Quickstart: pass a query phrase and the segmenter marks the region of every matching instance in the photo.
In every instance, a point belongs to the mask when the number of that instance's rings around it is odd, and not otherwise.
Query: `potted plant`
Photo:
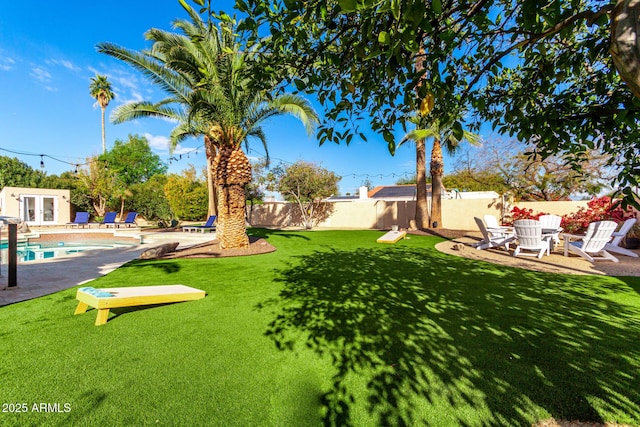
[[[625,247],[628,249],[638,249],[640,246],[640,223],[636,222],[628,233],[625,239]]]

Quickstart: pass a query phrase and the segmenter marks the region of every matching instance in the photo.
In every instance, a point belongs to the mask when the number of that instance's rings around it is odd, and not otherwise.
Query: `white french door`
[[[41,225],[53,225],[57,224],[57,207],[58,203],[57,196],[35,195],[23,195],[20,200],[21,207],[20,212],[20,218],[28,224],[36,226]]]

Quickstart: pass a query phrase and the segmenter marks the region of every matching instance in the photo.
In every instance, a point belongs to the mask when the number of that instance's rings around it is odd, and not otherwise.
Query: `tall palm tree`
[[[436,119],[427,124],[425,116],[419,116],[412,120],[418,126],[406,135],[399,145],[409,140],[415,141],[416,147],[417,188],[419,189],[421,180],[425,188],[423,192],[418,191],[416,202],[418,211],[420,205],[427,206],[426,181],[426,147],[425,140],[431,138],[433,139],[430,167],[432,200],[430,216],[426,226],[436,228],[442,226],[442,214],[441,205],[443,185],[442,180],[444,173],[444,163],[442,150],[443,142],[445,149],[452,154],[462,142],[466,141],[473,145],[480,145],[480,136],[462,129],[462,138],[456,137],[456,133],[451,126],[447,124],[443,125]],[[424,228],[424,223],[420,224],[416,218],[419,228]]]
[[[91,82],[89,87],[91,96],[96,99],[97,102],[101,108],[102,136],[102,145],[103,153],[107,152],[106,151],[105,122],[105,111],[110,101],[115,98],[115,94],[112,90],[111,84],[108,80],[107,76],[98,74],[96,76],[91,78]]]
[[[191,20],[177,20],[173,26],[182,33],[175,33],[152,29],[146,33],[146,38],[153,41],[151,49],[140,52],[132,51],[107,43],[98,44],[98,50],[129,63],[170,96],[155,104],[143,102],[124,105],[114,111],[112,120],[118,122],[143,117],[169,117],[179,121],[170,136],[174,145],[188,136],[203,135],[215,189],[218,219],[217,236],[223,249],[249,246],[245,223],[245,198],[244,188],[251,180],[251,167],[241,145],[248,147],[249,138],[257,138],[266,149],[266,138],[260,124],[276,115],[291,114],[300,119],[310,133],[319,119],[308,101],[298,96],[287,94],[272,98],[267,92],[252,90],[250,64],[253,59],[251,52],[243,51],[237,38],[233,22],[222,22],[218,26],[203,22],[199,14],[185,3],[181,2]]]

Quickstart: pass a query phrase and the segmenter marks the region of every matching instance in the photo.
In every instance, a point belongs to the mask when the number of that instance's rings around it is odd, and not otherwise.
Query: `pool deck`
[[[8,288],[8,269],[7,260],[3,259],[0,265],[0,306],[6,305],[50,294],[79,285],[111,272],[126,263],[139,257],[142,252],[160,244],[170,242],[180,242],[179,248],[183,248],[215,239],[215,233],[188,233],[176,232],[142,233],[138,230],[131,230],[130,237],[138,236],[144,243],[126,247],[86,251],[56,258],[22,263],[18,263],[16,276],[17,280],[17,286]]]

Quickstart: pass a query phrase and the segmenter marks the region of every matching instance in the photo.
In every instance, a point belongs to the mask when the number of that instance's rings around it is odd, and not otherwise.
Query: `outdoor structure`
[[[70,190],[66,189],[54,189],[11,187],[4,187],[0,192],[0,215],[20,218],[30,226],[64,225],[71,220],[70,216],[71,212],[70,203]]]

